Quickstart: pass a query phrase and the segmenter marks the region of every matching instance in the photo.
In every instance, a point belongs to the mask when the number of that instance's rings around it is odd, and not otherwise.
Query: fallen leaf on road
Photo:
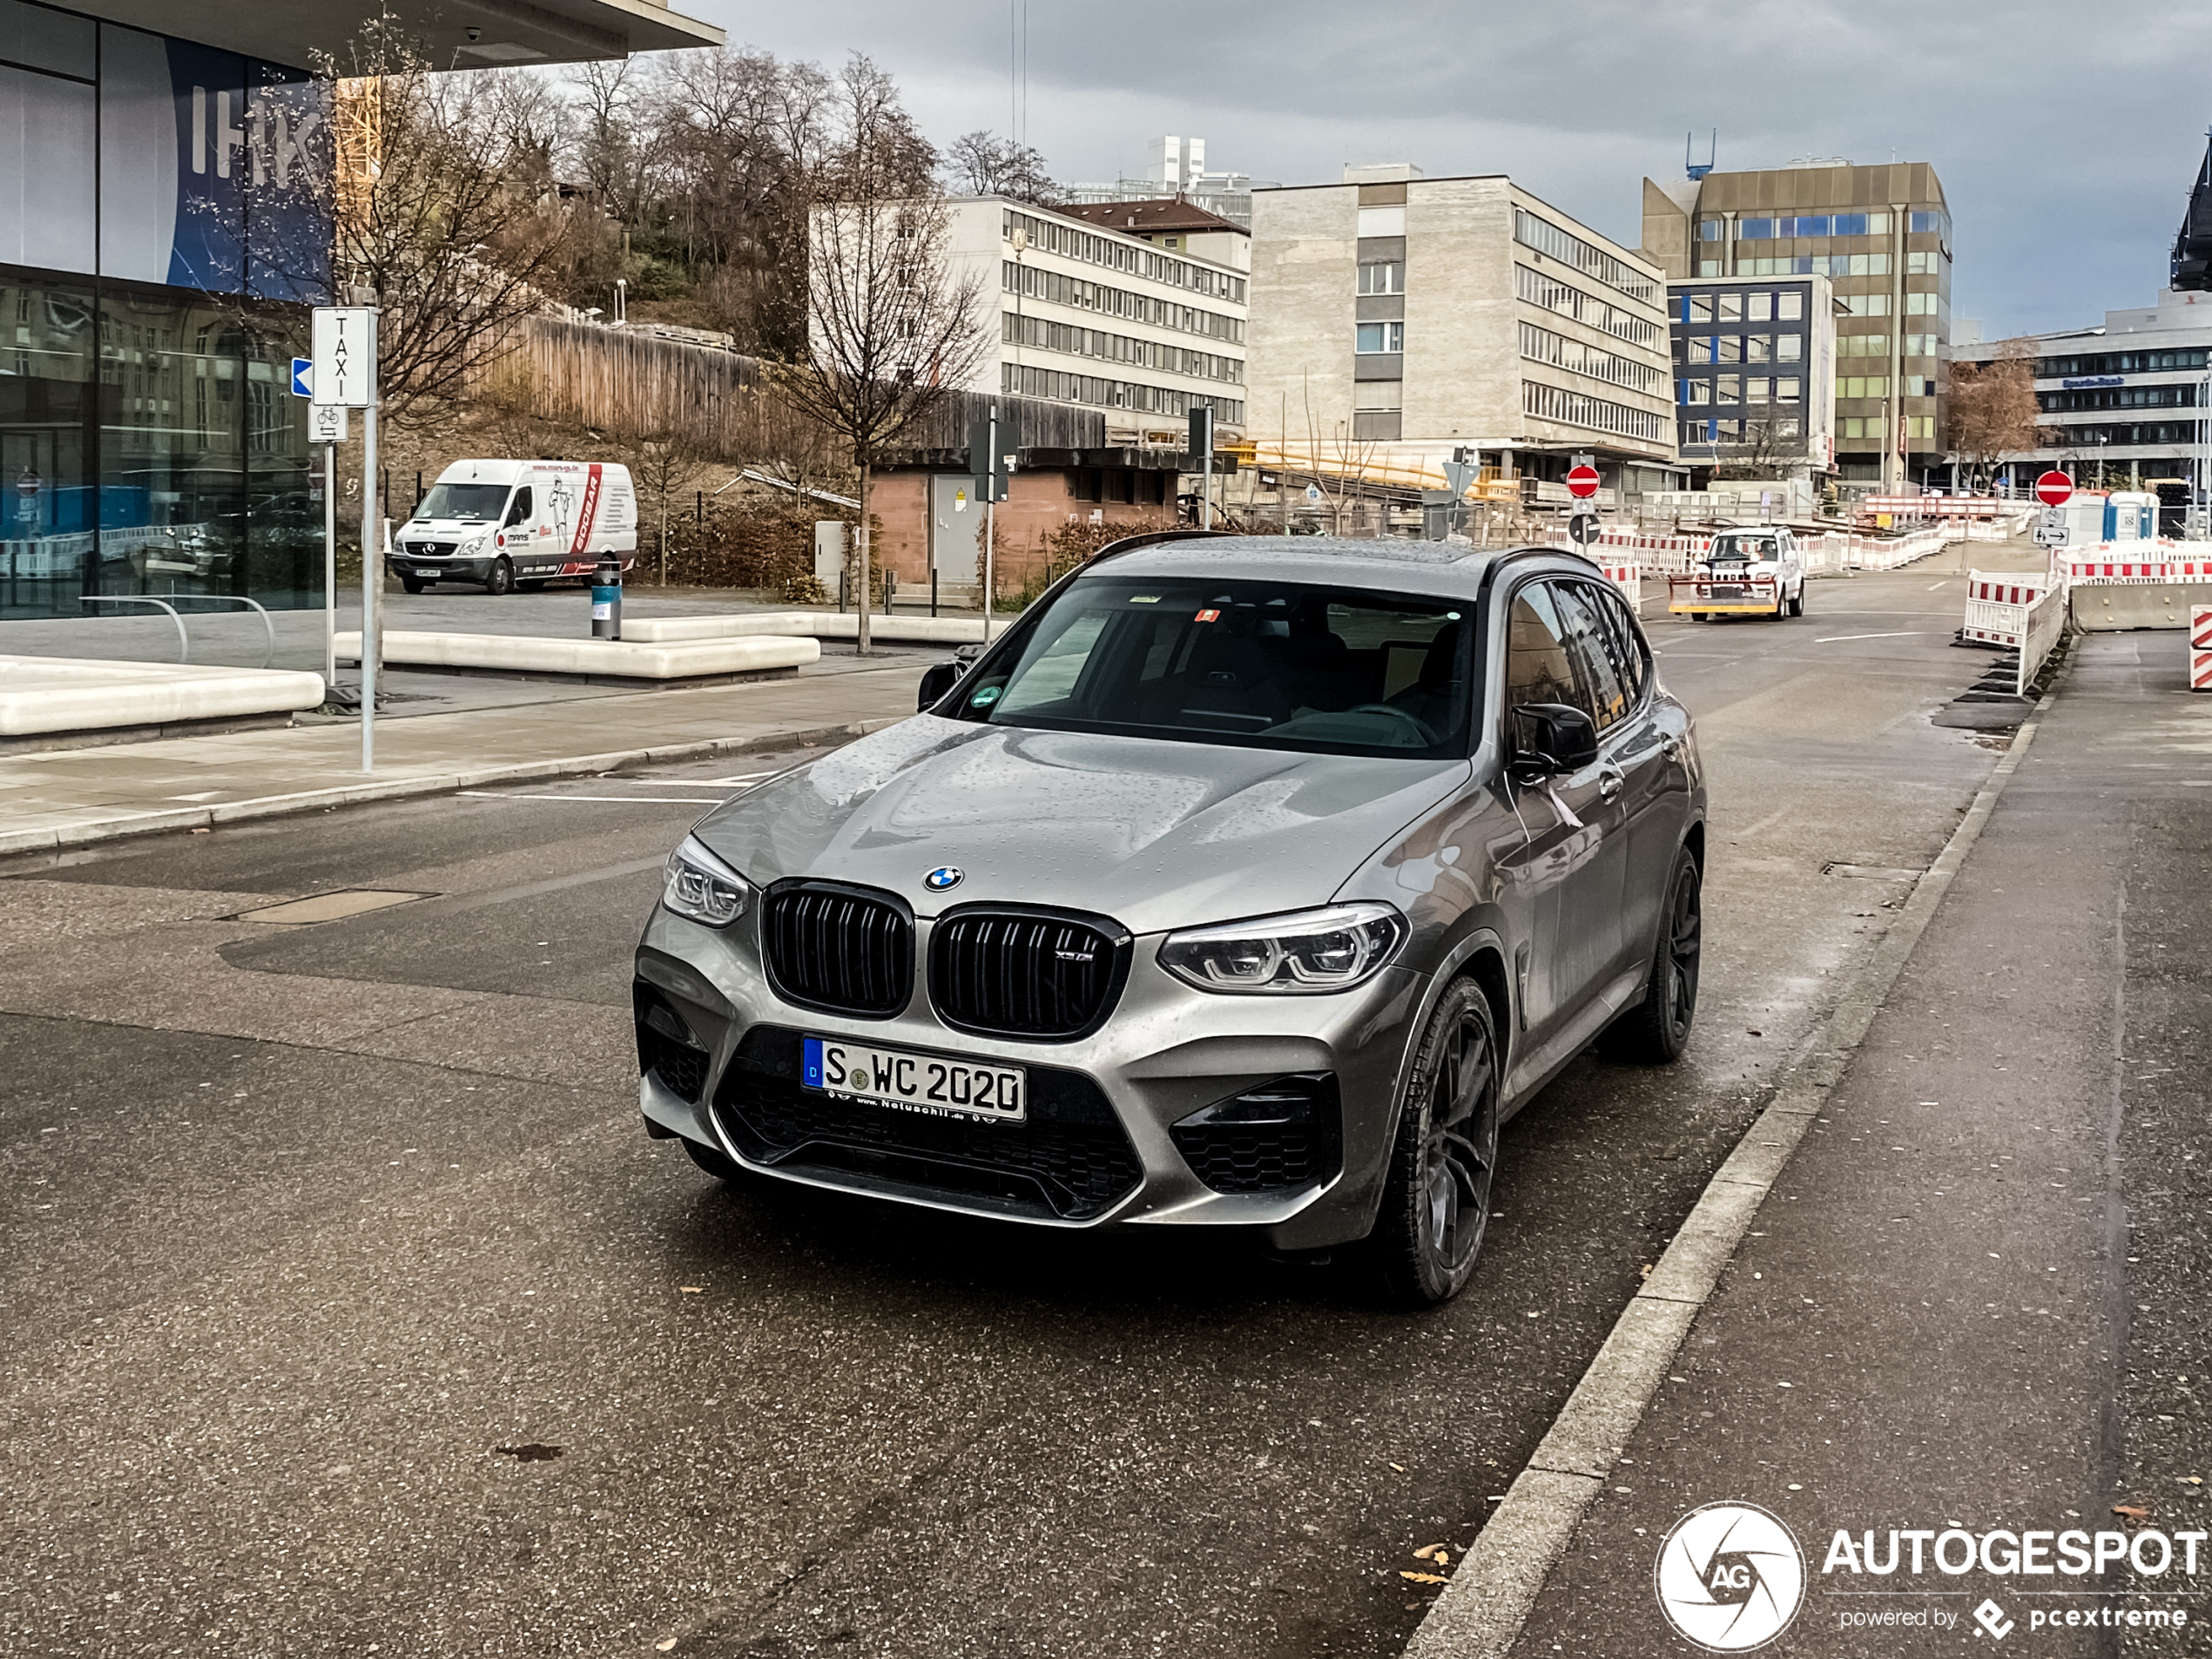
[[[1412,1553],[1415,1559],[1428,1560],[1433,1558],[1447,1547],[1443,1542],[1419,1548]]]
[[[2137,1520],[2147,1519],[2150,1512],[2146,1507],[2127,1505],[2114,1505],[2111,1509],[2111,1513]]]
[[[679,1287],[681,1292],[686,1294],[704,1294],[704,1287],[686,1285]]]
[[[656,1650],[661,1652],[668,1652],[673,1649],[677,1645],[677,1639],[672,1637],[656,1643]]]
[[[1387,1466],[1399,1472],[1405,1472],[1404,1466],[1392,1462]]]
[[[1402,1570],[1399,1574],[1402,1579],[1421,1584],[1441,1585],[1447,1581],[1445,1578],[1437,1575]]]
[[[1654,1264],[1647,1263],[1640,1265],[1640,1277],[1647,1280],[1654,1270]]]

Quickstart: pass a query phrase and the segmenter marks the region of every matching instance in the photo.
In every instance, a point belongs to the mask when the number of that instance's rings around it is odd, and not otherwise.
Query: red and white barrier
[[[2212,605],[2193,605],[2190,634],[2190,689],[2194,691],[2212,691]]]
[[[1640,604],[1642,593],[1642,570],[1638,564],[1606,562],[1602,566],[1605,574],[1632,607]]]
[[[1960,638],[1969,642],[2017,648],[2024,643],[2029,608],[2054,585],[2052,577],[2040,573],[1986,573],[1977,570],[1969,573],[1965,620]],[[2056,584],[2063,589],[2064,578]]]

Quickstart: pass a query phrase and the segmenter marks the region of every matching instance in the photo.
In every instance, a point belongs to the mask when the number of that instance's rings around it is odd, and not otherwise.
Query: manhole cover
[[[341,890],[290,900],[240,913],[231,919],[260,923],[304,924],[331,921],[433,896],[421,893],[372,890]]]

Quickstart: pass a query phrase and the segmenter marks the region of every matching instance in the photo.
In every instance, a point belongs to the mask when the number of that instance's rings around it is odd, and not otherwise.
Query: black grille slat
[[[771,891],[765,900],[762,937],[765,965],[779,993],[789,1001],[826,1011],[879,1018],[894,1015],[906,1006],[913,981],[913,925],[909,914],[893,899],[807,882]]]
[[[969,909],[953,913],[936,922],[932,937],[931,989],[941,1018],[954,1027],[985,1034],[1066,1040],[1095,1030],[1109,1012],[1126,973],[1130,940],[1110,922],[1044,914]]]

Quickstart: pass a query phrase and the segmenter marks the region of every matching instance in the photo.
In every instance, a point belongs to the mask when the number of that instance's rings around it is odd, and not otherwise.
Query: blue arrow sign
[[[292,388],[293,395],[303,398],[311,398],[313,395],[312,385],[313,359],[294,357],[292,361]]]

